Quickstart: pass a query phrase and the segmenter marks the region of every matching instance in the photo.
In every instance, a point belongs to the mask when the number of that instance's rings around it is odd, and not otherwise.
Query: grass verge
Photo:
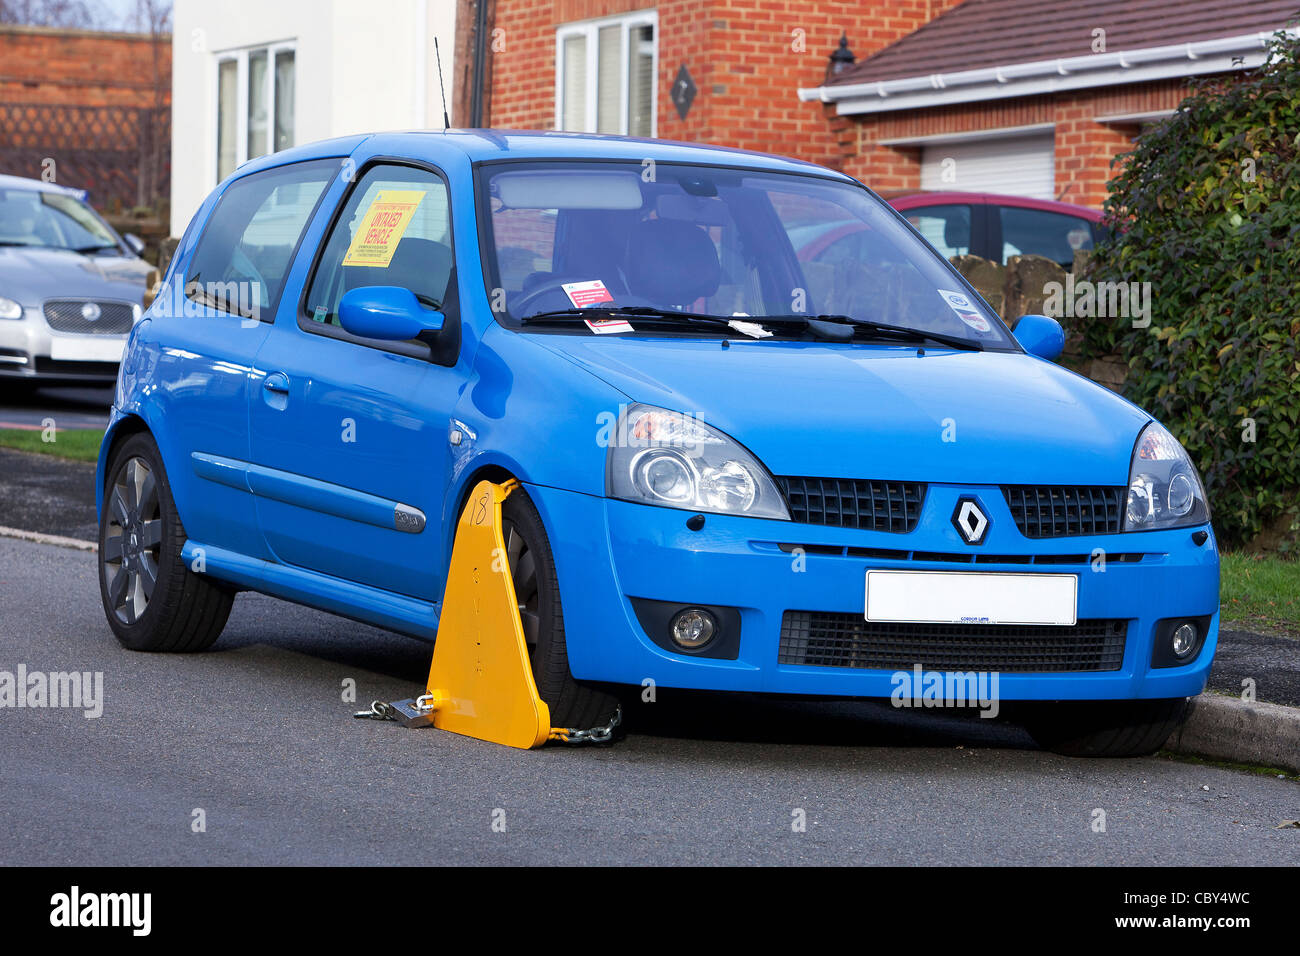
[[[1300,561],[1238,553],[1224,553],[1221,558],[1222,583],[1221,588],[1222,619],[1229,628],[1236,626],[1242,629],[1279,631],[1294,636],[1300,636]]]
[[[0,447],[6,447],[28,452],[49,455],[78,461],[96,462],[104,433],[103,429],[75,430],[57,430],[54,442],[43,441],[44,430],[0,429]]]

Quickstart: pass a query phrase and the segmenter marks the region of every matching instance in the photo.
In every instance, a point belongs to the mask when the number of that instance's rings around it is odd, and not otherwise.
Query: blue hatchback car
[[[207,199],[182,238],[161,292],[130,336],[99,461],[100,581],[108,624],[128,649],[197,652],[219,637],[237,590],[252,589],[425,639],[436,637],[457,518],[478,481],[517,481],[501,520],[535,681],[558,726],[598,725],[612,714],[621,688],[648,686],[862,698],[917,705],[974,703],[976,686],[1014,707],[1041,743],[1066,753],[1128,755],[1158,748],[1206,682],[1218,631],[1218,557],[1201,479],[1177,440],[1140,408],[1054,363],[1064,340],[1055,320],[1027,315],[1011,331],[952,267],[879,197],[846,175],[790,159],[697,145],[557,133],[455,131],[361,136],[302,146],[245,164]],[[800,257],[800,249],[845,226],[859,238],[852,259]]]

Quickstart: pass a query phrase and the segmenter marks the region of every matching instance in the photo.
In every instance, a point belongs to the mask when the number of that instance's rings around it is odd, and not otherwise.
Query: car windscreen
[[[512,328],[532,316],[580,308],[676,311],[727,318],[835,315],[960,338],[987,348],[1015,348],[1003,322],[969,291],[951,267],[875,196],[856,184],[823,177],[712,166],[644,163],[539,161],[480,166],[480,220],[487,227],[484,248],[488,292],[498,318]],[[700,324],[697,334],[719,334]]]
[[[27,189],[2,189],[0,193],[0,245],[31,246],[87,251],[119,249],[116,237],[91,209],[74,197],[64,194]]]

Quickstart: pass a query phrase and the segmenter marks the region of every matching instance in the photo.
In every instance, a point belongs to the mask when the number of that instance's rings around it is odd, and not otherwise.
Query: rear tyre
[[[130,437],[114,453],[108,467],[99,534],[98,562],[101,596],[108,623],[122,645],[135,651],[192,652],[207,649],[223,630],[233,602],[233,592],[187,568],[180,555],[186,538],[157,448],[147,433]]]
[[[1187,698],[1096,702],[1061,702],[1034,705],[1026,714],[1023,724],[1042,748],[1064,755],[1079,757],[1131,757],[1148,755],[1155,752],[1184,721],[1187,710]]]
[[[533,675],[539,695],[549,705],[552,727],[587,729],[608,724],[618,708],[618,700],[601,689],[575,681],[569,667],[558,581],[550,547],[542,522],[534,505],[522,489],[516,489],[503,503],[501,529],[518,604]]]

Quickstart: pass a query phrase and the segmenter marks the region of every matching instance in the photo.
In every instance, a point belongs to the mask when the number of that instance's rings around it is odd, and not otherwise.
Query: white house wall
[[[455,0],[261,0],[175,0],[173,15],[173,79],[171,232],[178,237],[216,182],[216,88],[218,55],[228,51],[289,41],[295,44],[295,144],[356,133],[399,129],[442,128],[442,102],[438,89],[434,37],[439,38],[448,103],[452,98]]]

